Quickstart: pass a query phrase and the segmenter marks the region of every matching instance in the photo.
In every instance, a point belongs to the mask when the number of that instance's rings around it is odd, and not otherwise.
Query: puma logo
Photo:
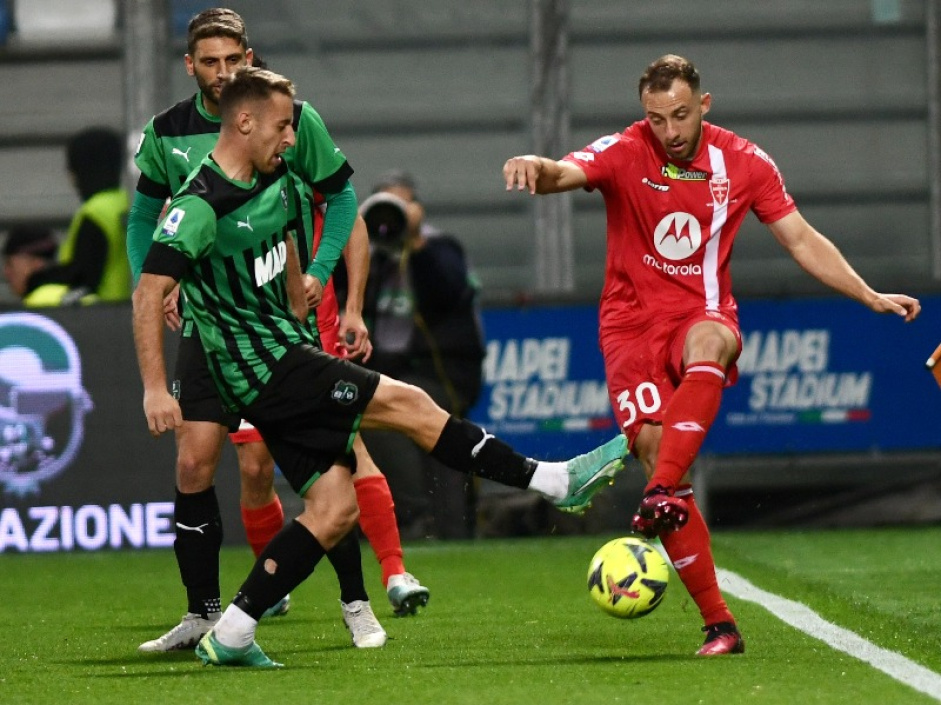
[[[189,164],[189,153],[192,147],[189,147],[184,151],[174,147],[171,154],[176,155],[183,157]]]
[[[487,433],[485,429],[481,429],[484,435],[480,442],[473,447],[471,451],[471,457],[476,458],[478,454],[482,449],[488,439],[492,439],[496,436]]]
[[[185,525],[179,522],[176,522],[176,527],[182,530],[193,531],[204,535],[205,533],[203,530],[204,528],[209,526],[209,523],[205,523],[195,527]]]
[[[247,216],[245,221],[237,221],[237,228],[247,228],[249,231],[254,232],[252,227],[250,223],[250,218]]]

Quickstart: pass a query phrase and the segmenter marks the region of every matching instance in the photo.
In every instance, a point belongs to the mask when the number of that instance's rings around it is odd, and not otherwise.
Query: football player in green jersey
[[[297,223],[293,182],[280,156],[295,142],[291,111],[293,88],[289,80],[268,71],[250,67],[238,70],[219,96],[222,127],[217,145],[175,197],[154,236],[134,298],[134,335],[144,387],[144,409],[149,429],[156,436],[184,423],[178,402],[168,390],[163,355],[163,299],[180,282],[200,333],[213,378],[228,411],[237,412],[258,428],[292,488],[304,498],[304,510],[267,545],[224,614],[197,646],[196,654],[206,664],[266,667],[276,666],[255,643],[255,631],[262,614],[311,574],[321,558],[354,527],[358,512],[352,482],[352,442],[359,427],[401,431],[448,467],[512,486],[531,489],[570,507],[575,499],[585,503],[622,468],[626,448],[622,434],[601,447],[567,462],[544,462],[525,457],[475,424],[449,415],[422,390],[322,352],[306,318],[297,318],[301,274],[291,234]]]
[[[213,482],[226,433],[240,423],[236,416],[223,413],[193,321],[185,315],[174,377],[186,421],[176,433],[178,447],[175,500],[176,532],[175,551],[189,606],[181,622],[167,633],[139,645],[141,651],[166,651],[191,647],[215,623],[220,607],[218,552],[221,544],[221,523]],[[154,117],[145,127],[135,159],[141,173],[128,224],[128,254],[134,276],[138,279],[162,207],[216,143],[219,135],[218,95],[224,78],[253,59],[242,19],[229,9],[213,8],[197,14],[189,25],[186,69],[196,80],[199,92]],[[305,282],[312,303],[333,291],[327,280],[347,236],[351,236],[346,259],[350,273],[364,288],[368,263],[368,240],[363,230],[358,239],[349,235],[357,201],[347,178],[352,171],[343,154],[334,144],[317,112],[308,103],[293,101],[293,116],[298,142],[283,156],[305,181],[303,207],[306,231],[315,215],[322,220],[323,231],[315,262],[305,237],[299,243],[307,263]],[[395,613],[409,613],[428,600],[428,590],[405,571],[392,498],[385,479],[357,439],[358,470],[356,488],[362,509],[361,524],[381,563]],[[236,443],[241,479],[241,512],[248,540],[257,555],[283,524],[284,512],[273,487],[274,463],[262,441]],[[328,554],[340,577],[342,614],[357,647],[382,646],[386,635],[373,615],[363,583],[359,544],[349,539]],[[352,356],[370,349],[368,335],[359,309],[348,304],[341,336],[353,335],[345,347]],[[310,187],[317,187],[329,205],[329,214],[323,217],[310,206]],[[169,324],[180,325],[175,291],[164,303]],[[289,603],[286,595],[271,613],[284,614]]]

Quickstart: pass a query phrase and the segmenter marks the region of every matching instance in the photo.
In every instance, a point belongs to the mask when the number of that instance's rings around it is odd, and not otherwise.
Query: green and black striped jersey
[[[163,200],[177,192],[193,171],[213,149],[218,139],[221,125],[220,117],[208,114],[198,93],[153,117],[143,130],[134,159],[142,174],[137,189],[145,195]],[[305,219],[308,235],[311,231],[312,188],[322,193],[335,193],[342,188],[353,172],[343,153],[331,137],[319,113],[307,102],[295,100],[293,125],[296,135],[296,143],[283,154],[284,160],[305,186]],[[136,241],[128,247],[132,271],[138,276],[145,254],[150,246],[153,232],[151,228],[129,228],[128,238]]]
[[[251,403],[270,378],[273,367],[289,348],[298,344],[317,345],[317,337],[308,324],[297,320],[291,309],[287,291],[286,262],[288,239],[297,227],[300,200],[293,177],[283,163],[273,174],[256,174],[250,185],[227,178],[209,155],[172,200],[154,236],[154,242],[142,271],[178,278],[200,334],[210,369],[224,405],[233,412]]]

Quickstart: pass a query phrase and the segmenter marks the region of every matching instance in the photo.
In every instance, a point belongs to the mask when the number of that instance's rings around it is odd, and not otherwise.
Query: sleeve
[[[772,158],[765,152],[757,146],[753,146],[753,155],[751,160],[750,177],[750,183],[753,193],[752,210],[761,222],[765,224],[772,223],[796,210],[796,205],[786,189],[783,177]]]
[[[286,153],[286,160],[291,168],[296,173],[311,187],[325,195],[340,193],[353,172],[340,148],[335,145],[322,119],[312,106],[305,102],[302,106],[298,122],[295,147]]]
[[[171,190],[169,186],[170,182],[166,167],[161,141],[155,132],[153,118],[142,132],[134,158],[135,165],[139,168],[143,177],[157,185],[165,187],[168,194]],[[149,195],[155,195],[145,191]]]
[[[357,201],[355,191],[351,183],[347,180],[342,191],[334,194],[323,193],[327,206],[324,217],[322,235],[319,245],[307,269],[307,273],[317,278],[324,285],[330,277],[349,239],[357,213]]]
[[[212,207],[202,199],[189,194],[182,194],[171,201],[166,214],[153,234],[153,243],[142,267],[142,273],[161,274],[179,279],[190,265],[207,254],[211,249],[215,240],[217,221]]]
[[[128,259],[135,284],[140,276],[142,266],[152,243],[154,231],[166,199],[148,196],[138,188],[136,192],[128,215],[126,244]]]
[[[614,163],[621,150],[618,146],[621,140],[619,135],[613,134],[598,138],[581,150],[572,152],[565,156],[562,160],[570,162],[581,168],[589,181],[585,189],[590,191],[605,186],[608,182],[614,169]]]

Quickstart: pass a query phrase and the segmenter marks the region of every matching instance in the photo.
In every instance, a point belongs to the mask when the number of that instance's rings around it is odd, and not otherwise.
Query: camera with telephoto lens
[[[400,250],[404,243],[408,225],[407,216],[407,204],[402,198],[386,192],[380,192],[372,195],[363,201],[359,210],[366,224],[370,241],[373,245],[391,250]]]

